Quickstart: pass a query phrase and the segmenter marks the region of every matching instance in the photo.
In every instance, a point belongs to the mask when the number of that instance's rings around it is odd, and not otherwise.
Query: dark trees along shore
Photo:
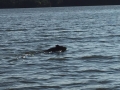
[[[52,7],[67,6],[83,6],[98,5],[120,5],[120,0],[0,0],[0,8],[24,8],[39,7]]]

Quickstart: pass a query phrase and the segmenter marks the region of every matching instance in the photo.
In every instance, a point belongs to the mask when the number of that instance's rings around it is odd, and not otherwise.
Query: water
[[[18,9],[0,9],[0,53],[0,90],[120,90],[120,76],[119,72],[120,70],[120,37],[120,6],[92,6],[90,7],[68,7],[40,8]],[[42,50],[45,50],[57,44],[62,45],[67,47],[67,51],[63,53],[58,53],[50,54],[42,53]]]

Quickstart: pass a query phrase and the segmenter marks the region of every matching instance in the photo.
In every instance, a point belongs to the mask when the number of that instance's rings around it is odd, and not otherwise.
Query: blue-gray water
[[[16,9],[0,9],[0,90],[120,90],[120,6],[92,6],[90,7],[64,7],[42,8]],[[57,44],[62,45],[67,47],[67,51],[63,53],[59,53],[47,54],[40,51],[52,47]]]

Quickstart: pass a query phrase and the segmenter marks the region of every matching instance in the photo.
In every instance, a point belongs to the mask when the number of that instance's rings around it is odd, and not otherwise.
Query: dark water
[[[67,7],[49,8],[45,8],[13,9],[1,9],[0,12],[0,72],[0,90],[120,90],[120,29],[120,6],[100,6],[96,7]],[[57,44],[62,45],[67,47],[67,51],[63,53],[46,54],[41,52],[43,50],[53,46]]]

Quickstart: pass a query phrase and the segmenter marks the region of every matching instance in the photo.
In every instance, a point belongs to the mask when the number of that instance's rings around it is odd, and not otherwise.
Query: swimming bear
[[[56,45],[56,46],[46,50],[43,51],[45,52],[62,52],[66,51],[67,48],[63,46]]]

